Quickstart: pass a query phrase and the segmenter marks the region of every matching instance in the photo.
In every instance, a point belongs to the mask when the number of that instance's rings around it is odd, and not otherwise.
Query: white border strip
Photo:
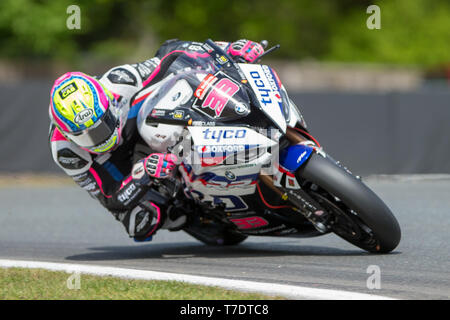
[[[0,259],[0,267],[9,268],[13,267],[26,268],[35,268],[72,273],[76,272],[100,276],[112,276],[121,278],[143,280],[155,280],[178,281],[207,286],[216,286],[228,289],[247,292],[256,292],[272,296],[282,296],[291,299],[309,299],[332,300],[391,300],[392,298],[382,296],[344,291],[336,290],[320,289],[271,283],[267,283],[219,278],[159,272],[153,271],[91,265],[60,263]]]

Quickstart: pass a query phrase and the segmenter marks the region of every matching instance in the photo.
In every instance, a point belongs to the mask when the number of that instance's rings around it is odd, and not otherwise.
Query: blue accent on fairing
[[[147,242],[152,241],[152,237],[154,236],[150,236],[142,240],[138,240],[135,238],[133,238],[135,242]]]
[[[187,165],[184,161],[183,164],[188,174],[191,172],[192,168],[188,163]]]
[[[109,161],[106,161],[103,165],[103,166],[113,178],[116,181],[122,181],[124,178],[124,176],[114,164]]]
[[[210,173],[214,175],[214,176],[208,179],[204,178],[204,180],[209,181],[209,180],[213,181],[224,182],[231,182],[245,180],[252,179],[250,180],[255,181],[257,178],[259,174],[252,174],[248,175],[236,176],[235,179],[228,179],[227,177],[223,176],[218,176],[212,173]]]
[[[206,172],[199,175],[194,174],[191,176],[191,180],[194,181],[200,179],[204,180],[208,182],[215,182],[213,181],[222,182],[234,182],[238,181],[251,179],[253,181],[257,180],[258,174],[253,174],[238,176],[235,177],[235,179],[228,179],[227,177],[223,176],[219,176],[212,172]]]
[[[313,151],[313,147],[299,144],[297,145],[293,145],[281,151],[280,156],[279,162],[281,166],[291,172],[295,172],[310,156]]]
[[[196,181],[197,178],[200,178],[206,181],[208,181],[214,178],[215,176],[216,178],[216,174],[211,172],[207,172],[203,173],[199,175],[198,176],[194,174],[193,177]]]
[[[129,111],[128,115],[128,119],[134,118],[137,117],[138,113],[139,113],[140,109],[142,106],[144,101],[138,103],[137,104],[132,106]]]

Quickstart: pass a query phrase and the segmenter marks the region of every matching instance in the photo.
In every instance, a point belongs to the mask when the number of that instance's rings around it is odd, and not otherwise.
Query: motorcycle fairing
[[[211,170],[200,173],[194,173],[191,166],[189,164],[183,163],[180,170],[183,176],[185,184],[190,188],[202,192],[203,196],[212,195],[214,194],[223,196],[230,195],[245,195],[254,193],[255,189],[255,185],[259,173],[256,167],[239,168],[235,169],[231,168],[223,169],[212,168]]]
[[[286,169],[291,172],[295,172],[310,156],[314,150],[314,148],[307,145],[297,144],[298,145],[293,145],[286,148],[281,151],[279,161],[280,165]]]
[[[283,97],[283,88],[270,68],[266,66],[243,64],[236,70],[245,77],[231,77],[213,67],[207,68],[210,63],[208,59],[196,60],[181,57],[176,60],[178,65],[159,87],[140,96],[143,105],[140,109],[138,122],[144,127],[146,119],[153,118],[155,123],[168,121],[172,124],[179,124],[189,132],[188,139],[193,138],[193,154],[200,158],[202,162],[190,162],[192,158],[185,158],[179,167],[183,180],[185,194],[191,198],[220,207],[224,206],[223,210],[231,215],[232,222],[244,233],[250,235],[295,235],[299,230],[311,227],[301,215],[288,209],[282,216],[262,205],[256,190],[257,180],[262,168],[269,163],[273,156],[269,148],[277,146],[277,141],[244,124],[237,126],[229,126],[222,122],[241,119],[247,124],[249,113],[255,111],[256,127],[260,128],[275,125],[284,133],[286,129],[286,121],[293,124],[299,118],[295,112],[291,112],[293,107],[287,97]],[[209,94],[221,79],[226,79],[223,93],[228,94],[228,102],[216,112],[218,105],[214,105],[213,99],[207,100]],[[228,158],[236,157],[238,153],[246,153],[242,162],[228,163]],[[276,203],[269,191],[264,195],[270,203]],[[231,152],[220,155],[220,148],[231,148]],[[250,88],[256,91],[249,100]],[[264,114],[268,117],[261,120],[257,115]],[[238,227],[247,226],[246,230]],[[205,114],[205,110],[211,114]]]
[[[278,145],[276,141],[272,140],[265,136],[248,127],[231,127],[225,126],[207,127],[195,127],[191,126],[187,128],[193,140],[193,160],[196,165],[201,164],[202,168],[214,165],[225,164],[250,163],[255,159],[260,158],[266,153],[269,148]],[[235,160],[229,162],[224,160],[232,158]]]
[[[286,120],[283,109],[283,103],[280,91],[280,88],[274,78],[271,68],[265,65],[249,64],[238,64],[239,68],[241,69],[254,92],[258,100],[260,109],[266,114],[283,133],[286,133]]]
[[[276,145],[276,141],[272,140],[249,127],[237,126],[217,126],[213,127],[209,126],[191,126],[187,128],[193,137],[195,146],[206,145],[249,145],[253,144],[262,147],[268,147]]]

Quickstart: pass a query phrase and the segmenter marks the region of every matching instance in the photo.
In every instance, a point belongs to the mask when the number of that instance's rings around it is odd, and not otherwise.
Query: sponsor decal
[[[75,165],[82,160],[79,158],[72,158],[64,157],[60,156],[59,158],[58,156],[58,162],[62,163],[63,164],[71,165]]]
[[[140,223],[136,226],[136,232],[141,232],[144,227],[146,226],[150,219],[150,213],[142,211],[141,211],[144,216],[144,217]]]
[[[138,72],[142,79],[146,80],[154,70],[157,65],[159,64],[160,60],[157,58],[152,58],[141,63],[133,64],[132,65]]]
[[[248,113],[248,109],[245,105],[241,103],[237,103],[235,106],[235,112],[240,115],[242,115]]]
[[[137,81],[135,76],[129,71],[123,68],[117,68],[110,72],[107,77],[112,83],[123,84],[127,84],[136,86],[137,85]]]
[[[97,184],[94,182],[90,182],[90,183],[82,187],[84,189],[89,192],[94,191],[97,189]]]
[[[80,182],[86,181],[86,180],[88,177],[88,172],[84,172],[84,173],[77,175],[76,175],[72,177],[74,181],[78,183],[78,182],[82,183]]]
[[[269,224],[268,221],[260,217],[256,216],[252,216],[252,217],[241,218],[233,219],[229,219],[240,229],[248,229],[259,228],[265,226]]]
[[[111,149],[117,141],[118,139],[118,129],[116,128],[114,132],[111,136],[111,137],[106,140],[105,142],[100,145],[96,147],[91,151],[99,153],[105,152]]]
[[[303,158],[309,153],[305,150],[303,153],[301,153],[297,160],[297,164],[298,163],[302,162]]]
[[[214,50],[211,46],[205,43],[200,46],[204,49],[202,50],[204,50],[209,53],[213,52]]]
[[[197,146],[197,151],[200,153],[224,153],[222,154],[244,151],[245,149],[245,145],[205,145],[201,146]]]
[[[100,196],[101,192],[99,189],[97,189],[93,191],[89,191],[89,193],[92,197],[96,197]]]
[[[200,45],[192,44],[188,46],[187,49],[193,51],[197,52],[202,51],[203,51],[202,47]]]
[[[79,169],[83,167],[89,163],[85,160],[68,148],[63,148],[57,151],[57,160],[60,165],[66,169],[72,170],[75,169]]]
[[[231,168],[236,169],[240,169],[245,168],[254,167],[257,165],[254,163],[249,163],[249,164],[234,166]]]
[[[75,180],[75,177],[74,179],[77,184],[82,188],[88,191],[98,190],[98,185],[94,179],[88,176],[87,177],[88,173],[85,174],[87,175],[83,178],[79,178]]]
[[[216,122],[212,121],[192,121],[191,124],[193,126],[216,126]]]
[[[282,230],[276,233],[276,234],[280,234],[283,230],[282,229],[286,228],[286,225],[283,224],[272,228],[267,228],[252,230],[254,229],[246,229],[245,233],[248,234],[265,234],[270,233],[280,230]]]
[[[254,192],[254,186],[255,186],[254,182],[250,179],[246,180],[241,180],[237,182],[232,182],[220,181],[212,180],[205,183],[203,184],[206,186],[210,188],[221,190],[225,190],[238,189],[236,188],[243,189],[247,189],[251,188],[251,192],[249,192],[249,194]]]
[[[230,171],[226,171],[225,173],[225,177],[230,180],[236,180],[236,177],[234,173]]]
[[[286,129],[286,119],[284,113],[282,101],[282,95],[280,94],[276,79],[271,70],[270,67],[259,65],[253,65],[249,65],[241,66],[246,78],[251,86],[262,109],[267,116],[272,119],[277,126],[284,132]]]
[[[301,188],[297,181],[295,177],[286,176],[286,188],[291,189],[299,189]]]
[[[223,50],[227,48],[225,47],[227,47],[229,43],[228,42],[220,41],[214,41],[216,45],[217,45]]]
[[[74,119],[74,122],[80,125],[81,124],[83,124],[91,119],[94,114],[93,110],[91,109],[85,109],[78,113],[77,113]]]
[[[182,110],[177,110],[173,112],[172,117],[174,119],[183,119],[184,117],[184,111]]]
[[[162,135],[158,133],[158,134],[155,135],[156,138],[162,139],[166,139],[167,136],[166,135]]]
[[[132,178],[138,180],[144,177],[145,171],[144,166],[142,162],[141,162],[134,164],[132,171]]]
[[[159,117],[164,117],[166,114],[166,110],[157,109],[153,109],[151,113],[151,116],[156,118]]]
[[[215,111],[215,117],[219,117],[224,109],[225,106],[235,93],[239,92],[239,86],[228,78],[223,78],[219,80],[206,97],[203,102],[201,106],[203,108],[209,108]]]
[[[221,130],[208,128],[202,131],[204,135],[203,139],[208,140],[212,139],[218,142],[219,142],[223,139],[244,139],[246,136],[247,130],[243,129],[219,129]]]
[[[78,90],[77,86],[76,86],[75,82],[71,82],[66,86],[61,89],[60,88],[59,94],[62,100],[66,98],[71,94]]]
[[[121,203],[125,203],[129,200],[132,199],[132,195],[137,189],[136,185],[133,183],[130,184],[130,185],[125,188],[125,190],[120,193],[117,198]]]
[[[211,87],[210,86],[216,82],[218,78],[211,74],[208,74],[203,80],[197,88],[194,93],[194,96],[200,99],[203,99],[207,90]]]
[[[277,82],[276,81],[270,68],[266,65],[262,65],[261,67],[267,80],[269,81],[270,89],[266,87],[264,82],[261,77],[261,74],[257,71],[251,71],[250,74],[254,81],[255,85],[256,85],[261,96],[260,102],[264,104],[264,105],[271,104],[272,100],[269,94],[272,91],[274,94],[275,99],[278,104],[282,109],[282,99]]]
[[[279,91],[279,87],[278,87],[277,83],[274,78],[270,68],[266,65],[262,65],[261,67],[262,67],[264,73],[267,78],[272,89],[272,90],[276,92]]]
[[[316,212],[319,210],[315,206],[309,202],[296,192],[291,190],[289,190],[287,194],[296,198],[302,202],[303,206],[303,208],[309,211]]]
[[[222,65],[228,62],[229,61],[226,57],[222,55],[223,56],[221,56],[216,59],[219,63],[220,64]]]
[[[272,90],[273,89],[269,88],[266,87],[264,82],[261,77],[260,73],[257,71],[251,71],[250,74],[258,90],[260,97],[260,102],[264,104],[265,105],[270,104],[272,103],[272,99],[271,99],[269,94]]]

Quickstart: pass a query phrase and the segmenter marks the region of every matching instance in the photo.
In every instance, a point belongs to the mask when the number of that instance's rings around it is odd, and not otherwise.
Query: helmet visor
[[[76,144],[84,148],[91,148],[100,145],[110,138],[115,132],[115,129],[118,127],[120,119],[114,115],[110,107],[102,117],[94,126],[82,131],[69,133],[65,132],[69,139],[73,141]]]

